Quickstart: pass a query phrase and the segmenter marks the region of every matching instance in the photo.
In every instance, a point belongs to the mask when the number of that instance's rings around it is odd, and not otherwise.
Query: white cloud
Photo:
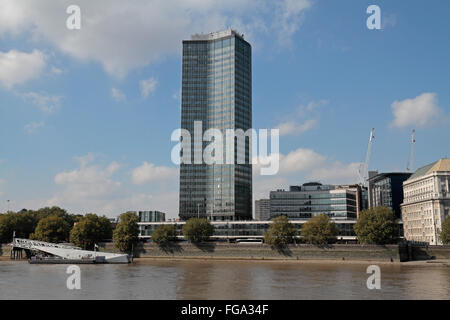
[[[58,68],[54,66],[51,67],[51,72],[57,75],[59,75],[63,73],[63,70]]]
[[[303,12],[310,7],[312,2],[307,0],[260,1],[240,0],[217,1],[213,0],[151,0],[147,1],[135,0],[122,1],[118,0],[77,0],[81,10],[82,25],[80,30],[69,30],[65,27],[66,9],[72,2],[47,0],[34,1],[16,0],[2,0],[0,6],[0,35],[7,33],[15,35],[25,32],[35,41],[50,43],[60,51],[78,59],[99,62],[108,73],[120,77],[125,76],[130,70],[146,66],[150,63],[164,58],[169,54],[179,54],[182,39],[187,39],[192,33],[209,32],[224,29],[229,26],[238,27],[240,32],[253,37],[258,35],[271,36],[278,33],[280,42],[287,42],[299,28]]]
[[[302,115],[307,112],[311,112],[317,109],[318,107],[323,106],[328,104],[328,100],[321,100],[317,101],[312,101],[310,102],[306,105],[300,105],[298,108],[298,114],[301,115]]]
[[[59,108],[61,104],[62,96],[51,95],[46,93],[29,92],[27,93],[23,93],[19,94],[22,98],[28,101],[29,101],[35,105],[43,112],[48,113],[52,113]]]
[[[100,214],[108,214],[112,212],[104,211],[104,207],[108,206],[112,200],[121,197],[121,182],[113,180],[113,175],[119,170],[120,166],[117,162],[111,162],[108,166],[104,167],[92,164],[93,155],[89,154],[87,156],[76,158],[80,163],[80,168],[70,171],[66,171],[59,173],[55,176],[54,181],[60,188],[51,198],[43,202],[41,205],[48,206],[57,205],[78,213],[94,212]]]
[[[118,102],[125,101],[126,99],[126,97],[124,93],[120,90],[116,88],[112,88],[111,91],[111,95],[114,100]]]
[[[310,149],[304,149],[300,148],[285,155],[280,154],[280,174],[289,174],[297,172],[304,172],[310,170],[315,167],[322,165],[325,161],[325,157],[321,155]]]
[[[29,80],[38,77],[42,72],[46,64],[44,54],[38,50],[34,50],[30,53],[22,52],[15,50],[11,50],[8,52],[0,52],[0,84],[9,89],[15,85],[24,83]]]
[[[281,43],[290,43],[293,34],[299,30],[301,24],[304,11],[312,6],[312,2],[309,0],[286,0],[277,2],[278,6],[276,13],[276,18],[274,24],[278,32],[278,38]]]
[[[119,169],[120,165],[116,162],[113,162],[105,168],[93,165],[89,166],[88,163],[82,163],[80,168],[67,172],[62,172],[56,175],[54,180],[56,184],[64,187],[64,189],[59,196],[71,201],[76,201],[82,199],[100,199],[103,197],[108,196],[117,191],[121,184],[118,182],[111,179],[112,175]]]
[[[146,98],[149,94],[155,91],[157,83],[158,83],[156,79],[152,77],[148,79],[140,81],[140,85],[141,93],[142,97]]]
[[[274,176],[265,176],[268,178],[281,177],[292,178],[299,174],[301,174],[304,179],[322,180],[326,183],[357,183],[358,175],[358,170],[360,163],[356,163],[344,164],[338,161],[333,161],[326,156],[322,155],[311,149],[300,148],[285,154],[279,154],[279,172]],[[258,163],[253,166],[253,172],[255,178],[260,176],[260,170],[262,164]],[[264,160],[268,162],[269,158]]]
[[[436,93],[424,93],[414,98],[393,102],[391,106],[394,117],[394,120],[391,125],[398,127],[413,126],[426,127],[438,120],[442,112],[438,105]]]
[[[344,164],[338,161],[333,162],[328,162],[323,166],[314,168],[307,176],[310,180],[323,181],[326,183],[337,184],[354,184],[358,183],[358,170],[360,166],[360,163],[356,163]]]
[[[305,105],[300,105],[297,109],[296,113],[289,116],[289,120],[282,122],[275,127],[279,129],[280,136],[293,135],[299,135],[315,127],[318,123],[319,115],[317,111],[318,107],[325,105],[329,102],[325,100],[321,100],[319,101],[313,101]]]
[[[35,132],[38,129],[44,126],[44,122],[38,122],[40,123],[34,122],[32,122],[24,126],[25,131],[29,134],[31,134]]]
[[[144,162],[142,165],[136,168],[132,172],[132,180],[134,184],[143,184],[147,183],[151,181],[162,181],[171,179],[175,179],[178,173],[178,169],[164,166],[156,166],[152,163]]]
[[[60,189],[48,200],[42,200],[24,201],[18,206],[40,208],[38,207],[56,205],[65,208],[71,212],[78,213],[92,212],[109,216],[116,216],[124,212],[131,210],[159,210],[167,213],[167,217],[174,218],[178,216],[178,193],[172,184],[164,188],[170,178],[171,174],[166,174],[165,170],[156,170],[157,175],[156,179],[162,184],[152,184],[157,189],[152,193],[144,193],[130,190],[130,186],[126,185],[114,177],[118,175],[121,167],[117,162],[112,162],[108,165],[104,166],[95,164],[95,156],[90,153],[87,155],[75,158],[79,164],[79,168],[69,171],[65,171],[57,174],[54,179],[55,183]],[[145,163],[141,169],[145,172],[151,164]],[[148,178],[153,181],[154,176]],[[176,183],[176,179],[172,179],[174,183]]]
[[[304,122],[300,123],[293,121],[284,122],[278,125],[279,131],[280,136],[291,135],[298,135],[307,131],[311,129],[316,126],[318,120],[314,119],[309,119]]]
[[[253,169],[254,177],[253,186],[254,184],[254,200],[268,198],[270,191],[281,189],[288,189],[290,185],[300,185],[306,182],[313,181],[317,181],[326,184],[354,184],[358,182],[358,170],[360,163],[351,163],[347,164],[333,160],[310,149],[300,148],[291,152],[286,155],[282,154],[279,155],[280,163],[278,174],[271,176],[263,176],[259,174],[260,164],[254,165]]]

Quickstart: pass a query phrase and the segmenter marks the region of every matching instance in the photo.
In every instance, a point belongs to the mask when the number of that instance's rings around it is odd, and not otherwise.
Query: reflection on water
[[[366,272],[367,264],[303,264],[292,262],[178,261],[155,261],[126,265],[81,265],[81,290],[68,290],[66,286],[67,276],[66,271],[67,265],[30,265],[26,262],[18,262],[2,261],[0,265],[0,299],[279,299],[283,300],[290,299],[450,299],[450,267],[441,266],[381,265],[381,290],[368,290],[365,284],[369,276]]]

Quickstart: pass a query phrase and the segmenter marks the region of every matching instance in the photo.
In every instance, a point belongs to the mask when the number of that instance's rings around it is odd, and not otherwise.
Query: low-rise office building
[[[407,181],[403,182],[404,201],[401,206],[401,210],[404,227],[404,235],[407,240],[417,242],[424,242],[433,245],[442,244],[439,238],[439,233],[441,230],[442,222],[449,216],[450,208],[450,158],[445,158],[418,169]]]
[[[139,223],[150,223],[165,222],[165,213],[158,211],[139,211],[137,212],[139,219]],[[139,230],[141,234],[144,230],[144,229],[140,224],[139,226]]]
[[[164,222],[165,220],[165,214],[164,212],[156,211],[138,211],[139,222]]]
[[[327,214],[331,219],[341,220],[356,219],[360,211],[365,209],[363,198],[365,194],[360,186],[355,185],[351,186],[329,185],[323,185],[319,182],[306,183],[300,186],[291,186],[289,190],[279,190],[270,192],[270,219],[283,215],[291,219],[308,219],[320,214]]]
[[[211,223],[214,228],[214,233],[211,240],[225,240],[248,239],[263,239],[265,234],[268,230],[273,221],[212,221]],[[154,231],[161,225],[174,225],[177,231],[178,238],[183,239],[182,228],[187,221],[180,221],[178,222],[140,222],[138,223],[140,231],[139,237],[142,239],[150,239]],[[335,222],[338,229],[338,240],[354,242],[356,238],[353,228],[356,221],[352,220],[344,221],[338,220],[333,222]],[[297,231],[297,237],[300,237],[300,233],[302,225],[309,220],[291,220],[290,222],[293,224]]]
[[[369,207],[372,208],[380,206],[384,206],[389,208],[394,211],[396,217],[401,219],[401,211],[400,206],[403,201],[403,183],[413,174],[408,172],[392,172],[390,173],[378,173],[369,175]]]

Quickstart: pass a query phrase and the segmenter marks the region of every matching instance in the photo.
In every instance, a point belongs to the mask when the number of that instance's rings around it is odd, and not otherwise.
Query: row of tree
[[[22,210],[18,212],[9,212],[4,214],[0,214],[0,243],[5,243],[10,242],[14,231],[16,233],[16,237],[56,243],[65,242],[69,242],[85,249],[92,249],[95,243],[113,240],[115,245],[119,250],[127,252],[130,251],[133,244],[138,241],[138,216],[133,212],[128,212],[121,215],[117,226],[113,225],[107,217],[91,213],[84,215],[76,215],[67,213],[67,211],[58,207],[43,208],[36,211],[30,210]]]
[[[190,218],[183,226],[182,231],[185,238],[191,242],[196,243],[206,241],[213,235],[214,229],[212,225],[207,219],[203,218]],[[158,244],[164,244],[176,240],[177,234],[176,227],[173,225],[161,225],[153,232],[152,237],[152,241]]]
[[[364,244],[374,244],[378,245],[393,244],[397,243],[399,239],[399,227],[393,211],[389,208],[380,206],[381,207],[372,208],[361,212],[353,228],[359,243]],[[303,241],[310,244],[323,245],[334,243],[337,239],[339,230],[327,215],[318,215],[307,221],[302,227],[300,231]],[[265,236],[265,242],[273,246],[278,247],[294,242],[295,237],[297,233],[294,226],[290,223],[286,217],[282,216],[275,219]],[[450,216],[442,223],[442,229],[439,233],[439,237],[444,244],[450,244]]]
[[[36,211],[30,210],[0,214],[0,243],[10,242],[14,230],[17,237],[50,242],[69,242],[86,249],[92,249],[95,243],[112,240],[118,249],[127,253],[138,240],[138,216],[133,212],[126,212],[120,216],[117,226],[113,227],[108,218],[94,214],[78,215],[68,214],[65,210],[58,207],[43,208]],[[385,207],[378,207],[361,212],[354,226],[354,230],[359,242],[363,244],[386,244],[397,243],[399,236],[399,228],[392,210]],[[339,229],[327,215],[319,215],[312,218],[302,226],[300,233],[303,242],[311,244],[322,245],[334,243],[337,239]],[[264,242],[275,247],[282,247],[295,241],[297,234],[297,230],[284,215],[274,219],[264,237]],[[213,234],[214,228],[207,219],[194,218],[187,221],[182,230],[186,239],[194,243],[208,240]],[[152,239],[155,243],[162,244],[176,240],[177,232],[174,225],[160,225],[152,235]],[[450,216],[443,223],[439,235],[442,243],[450,243]]]
[[[397,243],[399,238],[399,226],[394,215],[393,211],[385,207],[379,207],[367,210],[361,212],[353,228],[359,242],[363,244],[376,244],[381,245]],[[302,227],[300,233],[302,241],[309,244],[322,245],[330,244],[336,242],[339,231],[335,223],[326,215],[322,214],[309,219]],[[297,231],[294,225],[289,222],[288,218],[283,215],[274,219],[268,230],[264,236],[264,242],[274,247],[282,247],[294,242],[297,235]],[[213,234],[214,228],[207,219],[191,218],[183,227],[182,232],[186,239],[194,243],[208,240]],[[177,232],[174,225],[161,225],[156,229],[152,235],[152,240],[156,243],[163,244],[176,240]],[[440,234],[440,238],[443,243],[450,243],[450,216],[444,221]]]

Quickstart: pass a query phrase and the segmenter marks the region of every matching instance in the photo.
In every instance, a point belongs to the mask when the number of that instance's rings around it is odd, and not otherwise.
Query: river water
[[[66,272],[68,265],[31,265],[24,261],[0,261],[0,299],[272,299],[279,300],[302,299],[450,299],[450,267],[430,264],[418,265],[381,264],[381,290],[368,290],[366,283],[369,276],[366,272],[368,264],[308,263],[291,262],[213,261],[147,261],[124,265],[81,265],[81,290],[68,290],[66,283],[69,276]]]

